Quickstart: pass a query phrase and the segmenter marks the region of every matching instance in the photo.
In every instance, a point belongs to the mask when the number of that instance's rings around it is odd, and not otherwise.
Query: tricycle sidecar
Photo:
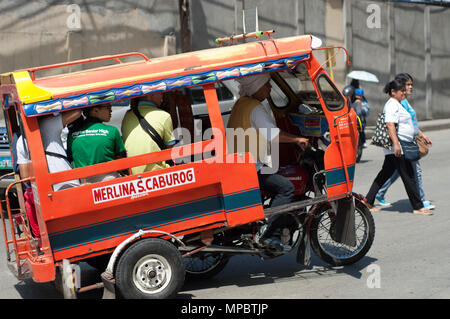
[[[291,238],[292,248],[308,253],[301,244],[309,240],[305,226],[317,222],[317,216],[326,216],[333,219],[331,231],[336,242],[361,244],[341,234],[354,233],[353,220],[354,212],[360,211],[366,224],[364,248],[357,248],[357,260],[366,253],[373,239],[373,219],[352,192],[358,134],[355,114],[347,105],[345,99],[314,56],[310,36],[298,36],[282,39],[271,39],[153,59],[137,53],[101,57],[27,69],[1,75],[0,89],[6,124],[11,142],[14,134],[21,134],[27,141],[29,177],[21,179],[18,175],[7,191],[17,187],[21,210],[15,214],[8,208],[7,216],[2,215],[9,267],[19,279],[31,276],[35,282],[57,281],[67,298],[92,288],[105,287],[105,297],[116,293],[128,298],[172,298],[182,287],[186,270],[189,275],[201,274],[182,260],[205,259],[212,254],[216,264],[206,269],[209,275],[223,268],[228,257],[237,253],[250,253],[273,257],[281,254],[255,244],[255,232],[271,215],[288,214],[293,223]],[[119,101],[165,91],[174,96],[171,102],[177,111],[178,126],[187,128],[184,132],[192,137],[191,143],[179,143],[173,148],[49,174],[39,121],[46,117],[107,102]],[[308,169],[309,184],[304,184],[294,204],[264,209],[263,198],[271,194],[261,194],[253,157],[248,153],[233,153],[227,148],[226,133],[214,83],[269,72],[273,80],[288,100],[271,99],[278,126],[288,131],[299,131],[310,138],[316,148],[323,144],[322,167],[313,164]],[[200,130],[195,126],[189,101],[178,91],[183,88],[201,86],[208,110],[208,118]],[[126,170],[135,167],[170,160],[179,164],[138,174],[124,174],[116,179],[94,183],[82,183],[87,177]],[[36,75],[43,70],[58,69],[71,65],[110,60],[116,62],[133,56],[140,60],[71,73],[42,77]],[[76,264],[85,260],[102,268],[102,283],[88,287],[81,287]],[[38,241],[30,229],[22,187],[27,181],[31,186],[40,234]],[[297,72],[309,81],[309,90],[293,92],[285,79]],[[288,146],[280,146],[280,164],[287,166],[299,163]],[[300,103],[312,105],[319,111],[314,115],[306,116],[297,109]],[[54,185],[74,180],[82,181],[80,186],[54,191]],[[329,256],[319,240],[312,241],[324,255]],[[240,247],[230,244],[233,236],[240,241]],[[326,141],[322,139],[325,130],[330,134]],[[338,263],[340,256],[328,261]],[[179,159],[191,159],[180,163]]]

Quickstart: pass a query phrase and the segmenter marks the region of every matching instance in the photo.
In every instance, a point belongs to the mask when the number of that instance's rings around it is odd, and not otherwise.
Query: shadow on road
[[[288,255],[268,260],[262,260],[258,257],[247,255],[236,256],[231,259],[229,263],[223,271],[214,277],[209,279],[186,279],[184,286],[177,296],[177,299],[191,299],[195,297],[190,291],[230,286],[246,287],[293,281],[311,280],[329,277],[343,276],[347,275],[361,280],[365,268],[376,261],[376,259],[368,256],[366,256],[356,263],[352,265],[341,267],[332,267],[325,263],[316,256],[312,254],[311,266],[307,267],[299,264],[296,261],[295,254]],[[63,299],[62,294],[58,291],[53,283],[36,283],[31,279],[27,279],[17,283],[14,287],[23,299]],[[101,272],[85,263],[79,263],[82,271],[81,282],[82,287],[99,282]],[[77,295],[77,299],[102,299],[103,289],[96,289],[88,292],[81,293]]]
[[[192,294],[184,294],[183,291],[191,291],[229,286],[246,287],[253,286],[257,286],[279,282],[306,280],[312,280],[327,277],[331,277],[349,275],[355,278],[360,279],[363,275],[363,270],[369,265],[375,262],[377,259],[366,256],[355,264],[343,267],[332,267],[325,263],[313,254],[311,261],[311,266],[307,267],[296,263],[295,254],[279,257],[274,260],[268,260],[264,261],[251,256],[235,256],[221,273],[210,279],[194,279],[186,280],[184,287],[177,298],[188,299],[192,298]]]
[[[14,285],[14,287],[23,299],[63,299],[63,295],[57,289],[53,282],[43,283],[36,283],[30,278],[21,281]],[[101,272],[83,262],[79,264],[81,269],[81,287],[87,286],[96,283],[101,282],[100,276]],[[86,292],[77,294],[77,299],[100,299],[103,294],[103,289],[96,289]]]
[[[395,202],[392,202],[390,207],[382,208],[382,211],[386,211],[402,213],[408,213],[412,214],[413,210],[413,209],[410,203],[409,199],[403,199]]]

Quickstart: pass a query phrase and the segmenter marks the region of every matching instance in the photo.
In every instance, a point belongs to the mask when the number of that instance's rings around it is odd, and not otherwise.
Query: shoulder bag
[[[390,150],[392,149],[392,142],[389,136],[385,121],[385,117],[384,112],[381,112],[378,117],[376,124],[375,131],[374,135],[373,135],[371,144]]]
[[[417,144],[419,148],[420,158],[424,157],[428,154],[429,150],[428,144],[426,142],[424,138],[417,136],[416,138]]]
[[[407,142],[399,139],[399,142],[402,148],[403,154],[405,158],[406,159],[410,161],[417,161],[420,159],[420,155],[419,148],[415,141],[415,140],[411,142]]]

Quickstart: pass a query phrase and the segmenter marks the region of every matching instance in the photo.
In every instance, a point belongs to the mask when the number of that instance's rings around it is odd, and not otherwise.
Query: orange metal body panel
[[[29,272],[33,281],[38,282],[42,282],[40,283],[54,281],[55,279],[55,265],[51,256],[41,256],[37,258],[27,258],[24,263],[23,267],[23,271]]]
[[[305,62],[313,84],[318,94],[319,99],[328,122],[331,141],[325,152],[324,161],[327,179],[327,195],[330,197],[348,194],[352,191],[356,159],[356,147],[359,134],[357,129],[356,114],[353,109],[346,106],[336,111],[331,111],[328,109],[317,85],[317,79],[320,74],[327,74],[319,63],[312,54],[310,61]]]

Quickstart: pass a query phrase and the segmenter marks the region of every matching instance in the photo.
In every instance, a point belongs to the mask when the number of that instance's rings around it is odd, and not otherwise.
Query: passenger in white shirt
[[[61,135],[63,128],[78,119],[81,115],[82,110],[78,109],[76,110],[67,111],[60,113],[56,113],[43,117],[39,119],[39,125],[44,149],[46,156],[49,172],[53,173],[71,169],[73,168],[68,160],[66,152],[61,139]],[[53,185],[55,191],[73,187],[81,185],[80,184],[79,180],[73,180],[64,182]]]

